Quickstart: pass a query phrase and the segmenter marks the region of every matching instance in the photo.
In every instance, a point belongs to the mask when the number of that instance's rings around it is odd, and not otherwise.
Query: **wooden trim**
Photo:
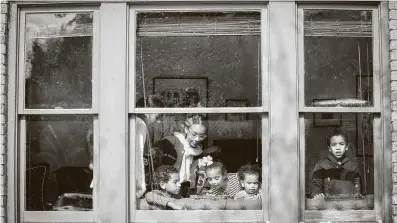
[[[306,157],[305,134],[305,119],[304,114],[300,114],[299,119],[299,147],[298,151],[299,155],[299,189],[300,197],[299,195],[300,203],[300,207],[299,220],[304,220],[304,215],[306,208],[305,202],[306,198],[305,194],[306,186],[306,180],[305,176],[306,168],[305,155]]]
[[[130,198],[129,196],[130,206],[129,211],[131,222],[136,222],[136,214],[137,208],[136,210],[137,205],[136,200],[136,182],[135,178],[136,173],[135,171],[136,159],[135,152],[137,148],[136,147],[136,116],[131,117],[130,115],[129,120],[129,147],[128,151],[129,163],[129,184]]]
[[[157,5],[131,5],[131,7],[139,13],[144,12],[181,12],[179,11],[188,12],[208,12],[231,11],[229,12],[238,11],[255,11],[259,12],[267,4],[262,2],[262,4],[246,2],[240,3],[227,4],[222,2],[221,3],[209,4],[204,2],[200,3],[189,4],[187,5],[185,0],[184,4],[162,4],[161,6]]]
[[[319,113],[317,112],[326,113],[380,113],[381,111],[382,110],[377,108],[371,107],[305,107],[301,109],[300,108],[299,112],[312,113]]]
[[[7,218],[6,222],[10,223],[14,223],[19,220],[18,189],[18,166],[17,157],[18,155],[16,147],[17,143],[17,101],[18,83],[17,79],[18,63],[17,57],[18,53],[18,35],[19,13],[18,8],[16,4],[10,4],[9,12],[10,12],[9,18],[8,55],[8,74],[7,81],[8,79],[7,106],[7,118],[8,116],[7,125],[7,189],[7,202],[6,204]]]
[[[297,111],[298,106],[297,83],[298,82],[297,71],[296,8],[295,2],[289,1],[273,1],[269,3],[270,46],[272,47],[270,57],[270,106],[269,120],[271,125],[270,134],[270,153],[269,157],[270,161],[270,190],[269,197],[271,201],[270,206],[270,222],[298,222],[299,214],[299,188],[298,131],[298,125],[299,121]],[[287,157],[291,157],[291,159],[286,160]]]
[[[372,1],[368,0],[367,4],[361,4],[366,2],[365,1],[360,1],[360,4],[357,4],[357,1],[353,0],[342,1],[342,0],[338,1],[334,1],[338,3],[336,3],[329,1],[316,2],[316,4],[314,4],[310,1],[306,1],[302,0],[304,1],[298,1],[298,8],[301,9],[325,9],[346,10],[373,10],[377,9],[378,2],[377,4],[376,1]]]
[[[164,211],[150,210],[145,211],[141,210],[136,210],[136,218],[133,222],[188,222],[251,222],[264,222],[262,210],[233,210],[223,211],[209,210],[179,211],[172,211],[168,210]]]
[[[389,1],[382,1],[379,6],[380,40],[380,78],[381,76],[380,82],[382,83],[381,90],[382,109],[381,118],[382,132],[383,164],[382,171],[383,169],[383,180],[382,178],[384,188],[382,189],[383,193],[383,214],[382,212],[384,222],[388,222],[392,221],[392,176],[392,144],[391,111],[391,103],[390,74],[389,65],[390,61],[389,54],[389,28],[388,24],[389,20]]]
[[[101,32],[100,39],[100,78],[99,86],[100,92],[106,92],[100,95],[99,114],[99,123],[100,129],[99,134],[100,148],[99,167],[100,173],[99,202],[98,215],[101,222],[114,222],[121,223],[129,222],[128,167],[128,121],[127,88],[128,84],[127,75],[127,27],[128,17],[127,15],[128,7],[126,3],[103,3],[100,8],[101,12],[100,17],[101,22],[100,27],[101,30],[111,30],[111,32]]]
[[[100,147],[99,140],[100,142],[99,134],[100,136],[99,119],[97,114],[93,118],[93,167],[94,165],[93,174],[93,188],[92,192],[93,196],[93,204],[94,220],[95,222],[99,222],[99,212],[100,196],[99,192],[100,180]]]
[[[129,72],[128,78],[129,82],[129,88],[128,86],[129,92],[129,113],[133,112],[136,106],[136,52],[136,45],[137,39],[136,35],[137,23],[137,14],[136,10],[130,8],[129,13],[129,27],[128,34],[129,32],[128,45],[128,50],[129,48],[128,57],[129,64],[128,65]]]
[[[269,133],[270,131],[269,118],[268,114],[265,114],[261,115],[261,131],[262,133],[261,138],[262,144],[261,148],[262,158],[262,195],[263,193],[262,200],[263,220],[266,221],[269,219],[270,205],[269,206],[270,201],[269,196],[269,184],[270,180],[271,180],[269,176],[270,171],[270,158],[269,160],[270,144]]]
[[[192,108],[135,108],[134,114],[158,113],[260,113],[267,112],[261,107],[215,107],[209,108],[199,107],[196,107]]]
[[[261,62],[261,68],[260,73],[262,82],[261,81],[262,86],[260,86],[262,97],[262,102],[261,107],[265,108],[264,109],[264,110],[268,111],[269,107],[269,94],[270,90],[269,81],[269,54],[270,56],[269,49],[269,32],[270,34],[269,27],[269,22],[268,24],[269,18],[267,8],[263,8],[261,11],[261,51],[260,58],[258,58]]]
[[[22,212],[26,210],[26,178],[26,148],[27,123],[26,116],[22,116],[19,121],[19,129],[17,149],[18,153],[18,159],[20,164],[18,169],[19,171],[18,178],[17,176],[19,183],[19,208]],[[21,216],[21,222],[25,221],[25,217],[23,213]]]
[[[379,11],[378,9],[374,9],[372,15],[372,25],[373,23],[372,37],[373,47],[372,45],[373,51],[373,62],[372,66],[373,66],[373,94],[374,101],[373,101],[375,109],[376,108],[381,108],[380,76],[381,72],[380,71],[380,54],[381,50],[380,39],[380,29],[379,24],[380,26],[379,15]]]
[[[305,93],[304,89],[305,85],[304,86],[305,76],[305,65],[304,67],[305,61],[304,40],[304,9],[298,7],[297,12],[297,36],[298,44],[297,42],[298,48],[297,56],[298,62],[298,91],[299,99],[298,97],[300,111],[301,110],[305,107]]]
[[[320,222],[327,221],[355,221],[353,222],[360,221],[375,221],[376,219],[375,215],[375,211],[371,210],[359,210],[349,211],[345,210],[347,211],[305,211],[304,214],[304,221],[322,221]]]
[[[92,110],[96,113],[98,113],[99,99],[99,88],[98,90],[100,76],[99,78],[100,71],[99,73],[99,69],[100,47],[100,42],[99,38],[100,34],[100,12],[99,8],[96,8],[93,13],[93,25],[92,46]]]
[[[22,222],[46,222],[50,223],[59,222],[95,222],[94,214],[93,212],[77,211],[26,211],[23,213],[24,217],[24,221]]]
[[[373,142],[374,162],[374,208],[376,216],[376,220],[382,220],[383,216],[382,212],[383,212],[383,192],[384,184],[383,186],[384,181],[382,180],[383,176],[383,164],[384,166],[383,157],[383,152],[384,148],[382,148],[382,133],[381,135],[382,130],[381,119],[377,114],[373,116],[373,136],[374,144]]]
[[[17,105],[18,113],[22,112],[25,106],[25,53],[25,33],[26,17],[26,13],[21,10],[19,14],[18,30],[19,34],[18,38],[19,45],[18,50],[18,54],[16,54],[18,57],[18,69],[17,74],[18,80],[17,85],[18,83],[18,88],[17,97],[18,97],[17,101]]]
[[[22,109],[19,114],[24,115],[78,115],[91,114],[95,114],[95,112],[91,109]]]

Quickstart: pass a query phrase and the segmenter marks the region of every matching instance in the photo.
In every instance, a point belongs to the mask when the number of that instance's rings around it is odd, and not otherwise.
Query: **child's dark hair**
[[[220,162],[213,162],[212,164],[206,167],[206,171],[214,169],[220,169],[222,173],[223,177],[224,176],[227,174],[227,170],[225,166]]]
[[[347,144],[348,142],[348,136],[346,132],[347,131],[345,131],[341,128],[335,128],[334,130],[327,135],[327,145],[330,146],[330,141],[332,137],[337,136],[342,136]]]
[[[244,180],[246,174],[253,174],[258,175],[259,180],[261,177],[261,168],[257,165],[256,165],[247,164],[239,168],[238,172],[238,176],[239,180]]]
[[[175,167],[168,165],[162,165],[155,170],[154,175],[154,180],[155,184],[159,185],[161,181],[162,182],[168,182],[172,173],[177,173],[178,175],[178,171]]]

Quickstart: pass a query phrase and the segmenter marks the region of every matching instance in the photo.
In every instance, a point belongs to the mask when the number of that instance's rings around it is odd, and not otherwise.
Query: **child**
[[[210,188],[206,190],[203,190],[201,196],[222,196],[226,197],[229,195],[228,192],[228,186],[227,171],[225,167],[222,163],[218,162],[213,162],[211,165],[207,166],[205,171],[206,177],[206,181],[210,184]]]
[[[313,171],[311,189],[311,197],[318,198],[324,197],[324,195],[350,194],[354,193],[354,180],[360,177],[359,169],[357,164],[346,156],[346,152],[348,151],[348,136],[342,129],[335,129],[327,138],[329,153],[327,157],[319,161],[315,166]],[[324,180],[329,185],[324,186]]]
[[[167,165],[163,165],[156,169],[154,173],[154,177],[155,183],[157,183],[160,189],[161,190],[154,190],[146,193],[145,198],[149,205],[151,205],[153,209],[171,209],[180,210],[181,207],[172,202],[176,199],[180,199],[181,197],[179,195],[181,185],[180,183],[179,174],[176,168],[172,166]]]
[[[185,120],[183,127],[184,133],[175,132],[173,135],[166,137],[159,141],[156,146],[159,148],[159,153],[161,154],[160,163],[163,165],[172,165],[179,171],[180,181],[182,185],[181,194],[184,197],[188,197],[191,183],[195,181],[194,171],[195,167],[192,165],[195,158],[198,158],[202,153],[202,142],[206,139],[207,123],[201,115],[193,115]]]
[[[257,200],[261,199],[262,195],[260,188],[260,176],[261,172],[260,168],[256,165],[252,165],[248,164],[243,166],[238,170],[238,177],[241,185],[243,189],[235,195],[234,199],[237,200]]]

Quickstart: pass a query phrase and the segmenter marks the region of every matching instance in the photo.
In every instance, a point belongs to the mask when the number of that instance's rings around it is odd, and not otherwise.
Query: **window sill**
[[[374,210],[345,210],[347,211],[340,210],[342,211],[336,210],[328,210],[324,211],[305,211],[304,214],[304,221],[358,221],[375,221],[376,223],[376,214]]]

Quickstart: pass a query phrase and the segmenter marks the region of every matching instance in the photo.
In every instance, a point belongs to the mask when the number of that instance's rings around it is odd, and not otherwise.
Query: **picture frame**
[[[316,127],[341,127],[342,125],[342,114],[334,113],[314,113],[313,116],[313,126]],[[315,103],[319,101],[330,100],[336,100],[332,98],[329,99],[313,99],[313,103]]]
[[[153,88],[153,95],[158,95],[162,100],[166,102],[166,107],[206,107],[208,102],[208,93],[209,83],[207,77],[191,77],[169,76],[162,77],[156,77],[152,79]]]
[[[225,107],[249,107],[249,100],[247,99],[226,99],[225,102]],[[229,114],[225,114],[225,120],[230,121],[246,121],[249,119],[249,115],[248,113],[244,114],[236,113],[227,113]]]
[[[374,97],[373,92],[374,94],[373,76],[371,75],[359,75],[361,76],[356,76],[356,95],[357,99],[367,100],[366,106],[372,106],[374,105],[374,101],[373,99]]]

